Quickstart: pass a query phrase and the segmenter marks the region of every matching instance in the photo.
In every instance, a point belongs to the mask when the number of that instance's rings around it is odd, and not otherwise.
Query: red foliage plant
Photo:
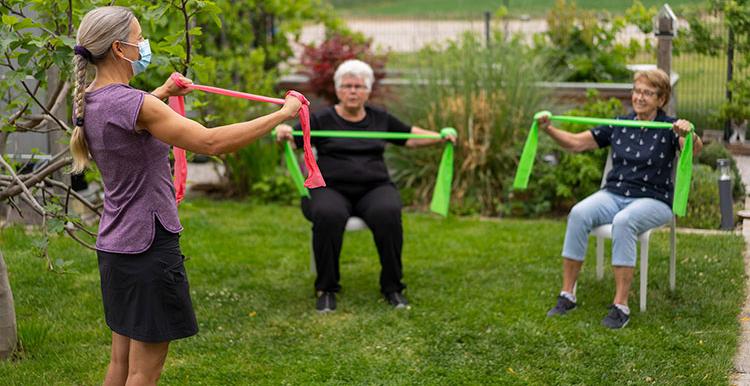
[[[375,80],[372,87],[371,97],[376,95],[378,82],[386,75],[384,70],[387,56],[374,53],[371,48],[372,40],[359,41],[350,36],[334,35],[321,42],[319,46],[311,45],[305,45],[300,64],[304,67],[303,72],[309,76],[310,87],[315,93],[333,104],[337,102],[333,77],[338,65],[349,59],[359,59],[369,64],[373,69]]]

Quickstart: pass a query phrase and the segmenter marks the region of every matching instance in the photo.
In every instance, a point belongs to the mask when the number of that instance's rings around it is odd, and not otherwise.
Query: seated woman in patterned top
[[[673,123],[673,131],[611,126],[600,126],[588,131],[573,133],[560,130],[550,125],[549,117],[543,116],[538,119],[538,126],[566,150],[578,152],[611,146],[612,169],[607,176],[604,188],[575,205],[569,214],[562,254],[563,258],[563,283],[556,305],[548,312],[548,316],[562,315],[576,307],[576,297],[573,290],[585,256],[589,234],[592,229],[604,224],[612,224],[612,260],[616,289],[614,299],[608,314],[601,322],[605,327],[616,329],[624,327],[629,321],[628,295],[634,272],[637,236],[647,230],[668,223],[672,217],[673,171],[675,154],[683,147],[686,135],[694,135],[694,154],[699,153],[703,146],[699,137],[690,131],[690,122],[667,116],[663,110],[670,98],[671,86],[669,77],[662,69],[636,72],[631,98],[634,112],[620,119],[667,122]]]

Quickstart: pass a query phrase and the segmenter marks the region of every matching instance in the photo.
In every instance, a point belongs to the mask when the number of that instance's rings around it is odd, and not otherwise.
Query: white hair
[[[374,81],[374,73],[372,67],[366,63],[362,61],[354,59],[350,59],[343,62],[339,65],[334,75],[334,83],[336,88],[339,88],[343,77],[346,76],[356,76],[364,81],[368,91],[372,89],[372,85]]]

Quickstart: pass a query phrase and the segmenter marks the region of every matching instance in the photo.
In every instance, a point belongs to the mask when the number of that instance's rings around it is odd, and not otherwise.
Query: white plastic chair
[[[356,231],[366,229],[368,228],[364,220],[359,217],[353,216],[348,218],[345,228],[345,231]],[[316,266],[312,237],[311,236],[310,261],[310,269],[311,273],[315,274],[317,273]]]
[[[345,228],[345,231],[356,231],[365,229],[369,229],[364,221],[361,217],[352,216],[348,218]],[[310,248],[310,270],[313,274],[317,274],[312,237],[311,235]],[[301,163],[299,167],[303,175],[307,175],[307,171],[304,163]],[[313,154],[317,160],[317,149],[313,148]]]
[[[640,299],[640,312],[646,311],[647,305],[648,260],[649,242],[653,228],[646,231],[638,236],[638,241],[640,245],[640,287],[639,291]],[[596,237],[596,276],[598,280],[602,280],[604,273],[604,238],[612,239],[612,224],[605,224],[593,229],[589,234]],[[676,218],[673,213],[672,219],[669,225],[671,229],[670,236],[670,247],[669,280],[670,290],[674,292],[676,284]],[[609,154],[608,154],[601,185],[603,189],[606,182],[606,177],[612,166],[611,149]],[[672,165],[677,165],[677,157]]]

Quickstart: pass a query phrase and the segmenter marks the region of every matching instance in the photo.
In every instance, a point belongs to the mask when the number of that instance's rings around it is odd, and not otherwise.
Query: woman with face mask
[[[198,329],[190,297],[187,277],[179,244],[180,226],[169,162],[169,144],[197,153],[215,155],[234,151],[267,134],[273,127],[295,116],[302,103],[291,95],[280,110],[254,120],[210,129],[175,112],[161,101],[170,96],[186,95],[189,89],[179,87],[170,79],[150,94],[127,85],[135,75],[145,71],[151,59],[150,43],[142,36],[140,25],[130,9],[112,6],[94,9],[85,15],[78,30],[75,56],[74,129],[70,145],[73,156],[73,172],[81,172],[92,158],[101,173],[105,193],[103,210],[96,243],[106,324],[112,331],[111,361],[104,381],[105,385],[155,384],[161,373],[170,341],[194,335]],[[86,77],[88,63],[96,68],[95,79],[89,84]]]

